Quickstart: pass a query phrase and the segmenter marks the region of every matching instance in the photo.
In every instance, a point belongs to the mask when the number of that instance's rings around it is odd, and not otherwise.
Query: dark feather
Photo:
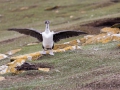
[[[61,39],[67,38],[80,35],[83,34],[87,34],[87,33],[80,31],[75,31],[77,30],[71,31],[66,31],[68,30],[64,31],[56,32],[53,37],[54,42],[57,42]]]
[[[41,33],[36,30],[32,29],[22,28],[23,29],[17,28],[11,28],[7,30],[11,31],[15,31],[18,32],[22,34],[29,35],[36,38],[41,42],[43,41]]]

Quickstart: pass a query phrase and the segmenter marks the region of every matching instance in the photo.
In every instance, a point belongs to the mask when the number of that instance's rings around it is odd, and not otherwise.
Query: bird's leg
[[[46,50],[43,49],[42,54],[46,54]]]
[[[52,48],[51,50],[50,48],[49,53],[50,55],[54,55]]]
[[[40,53],[45,54],[46,54],[46,49],[42,44],[43,51]]]

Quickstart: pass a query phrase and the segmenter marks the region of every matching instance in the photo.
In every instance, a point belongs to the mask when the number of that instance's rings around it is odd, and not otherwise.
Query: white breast
[[[43,46],[46,48],[52,48],[54,42],[53,41],[53,34],[55,33],[51,32],[47,33],[43,32],[42,34],[43,40]]]

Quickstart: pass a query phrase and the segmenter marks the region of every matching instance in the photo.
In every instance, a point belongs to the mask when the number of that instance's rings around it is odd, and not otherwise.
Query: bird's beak
[[[45,22],[45,24],[49,24],[50,23],[47,19]]]

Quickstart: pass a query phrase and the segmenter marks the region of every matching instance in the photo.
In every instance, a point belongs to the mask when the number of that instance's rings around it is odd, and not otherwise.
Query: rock
[[[101,33],[107,33],[112,34],[116,34],[120,33],[120,29],[118,28],[104,27],[106,28],[101,29]]]
[[[7,58],[8,56],[4,54],[0,54],[0,60]]]

